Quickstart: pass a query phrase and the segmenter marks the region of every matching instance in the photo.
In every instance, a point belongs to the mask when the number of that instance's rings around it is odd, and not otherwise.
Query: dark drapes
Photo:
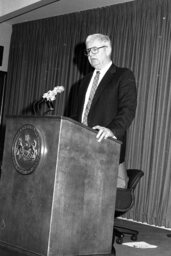
[[[11,41],[11,48],[9,62],[9,77],[8,84],[12,85],[8,92],[11,102],[7,106],[6,112],[9,114],[25,114],[29,113],[32,102],[42,96],[42,93],[52,88],[56,85],[63,85],[65,88],[65,94],[56,101],[55,114],[63,114],[66,103],[71,86],[79,80],[84,73],[88,72],[89,68],[86,58],[83,55],[83,43],[87,35],[91,33],[98,32],[109,34],[115,43],[114,52],[117,60],[123,64],[127,54],[127,61],[126,65],[130,64],[129,52],[131,49],[126,48],[123,41],[124,52],[118,51],[118,47],[122,47],[120,37],[126,27],[127,41],[133,40],[133,32],[131,28],[133,22],[134,4],[125,4],[123,5],[113,6],[109,8],[102,8],[95,10],[56,17],[47,19],[14,25]],[[130,22],[130,27],[125,25]],[[118,21],[122,27],[118,27]],[[129,44],[129,48],[132,48],[132,44]],[[19,102],[16,106],[15,101]]]
[[[133,70],[137,81],[138,103],[136,117],[128,132],[127,164],[129,168],[141,168],[145,174],[136,192],[136,205],[127,216],[135,220],[166,227],[171,227],[171,129],[171,121],[170,117],[171,107],[171,88],[170,83],[171,71],[171,28],[170,24],[171,14],[171,4],[170,0],[138,0],[136,1],[93,10],[14,25],[12,34],[7,83],[4,114],[17,115],[21,114],[28,115],[32,114],[32,105],[34,101],[40,99],[43,93],[57,85],[65,86],[65,92],[57,96],[55,103],[55,110],[52,114],[63,115],[67,105],[72,86],[77,87],[77,83],[89,70],[89,66],[83,54],[83,42],[88,34],[99,32],[107,34],[111,37],[113,46],[112,58],[116,65],[125,66]],[[77,97],[76,88],[73,92]],[[74,104],[73,100],[70,104]]]

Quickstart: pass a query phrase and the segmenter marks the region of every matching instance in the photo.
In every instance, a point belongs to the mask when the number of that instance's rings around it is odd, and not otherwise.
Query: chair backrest
[[[142,170],[134,169],[127,169],[127,174],[129,179],[128,184],[128,188],[132,190],[135,190],[136,187],[142,177],[143,177],[144,173]]]
[[[127,169],[128,179],[129,177],[128,186],[126,189],[122,188],[117,188],[116,200],[115,209],[115,217],[122,215],[134,206],[135,198],[134,191],[141,178],[144,174],[143,171],[136,169]]]

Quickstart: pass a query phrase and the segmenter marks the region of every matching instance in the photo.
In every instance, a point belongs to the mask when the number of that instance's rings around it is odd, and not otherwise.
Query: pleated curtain
[[[58,85],[66,87],[64,93],[59,95],[54,103],[55,111],[48,115],[63,115],[73,107],[76,101],[79,82],[90,69],[87,59],[84,55],[84,42],[87,35],[93,33],[104,33],[109,35],[112,41],[112,60],[116,65],[129,68],[135,73],[138,96],[138,105],[135,119],[128,131],[126,157],[127,167],[140,169],[144,170],[144,175],[136,191],[135,207],[124,217],[138,221],[158,226],[171,227],[171,0],[137,0],[135,1],[61,16],[14,25],[12,34],[9,61],[4,110],[4,126],[6,115],[33,115],[32,108],[33,103],[42,97],[43,93]],[[69,96],[72,91],[74,100],[70,100]]]

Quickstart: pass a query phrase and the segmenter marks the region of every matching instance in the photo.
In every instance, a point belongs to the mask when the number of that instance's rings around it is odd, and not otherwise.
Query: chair
[[[128,179],[129,177],[128,185],[126,189],[121,188],[117,188],[116,200],[115,211],[115,218],[121,216],[127,212],[133,207],[135,202],[135,198],[134,191],[137,185],[144,174],[143,171],[135,169],[128,169],[127,171]],[[114,230],[113,241],[116,237],[116,241],[118,244],[122,244],[124,236],[125,235],[129,235],[131,236],[131,240],[135,241],[137,240],[138,232],[139,231],[129,229],[124,227],[114,226]]]

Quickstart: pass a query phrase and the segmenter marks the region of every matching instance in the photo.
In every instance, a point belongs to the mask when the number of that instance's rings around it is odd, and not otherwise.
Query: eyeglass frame
[[[90,54],[90,53],[95,54],[96,54],[100,51],[98,50],[105,47],[109,47],[106,45],[104,45],[100,47],[92,47],[85,50],[84,54],[87,56],[91,55]],[[96,52],[92,52],[92,50],[94,51]]]

